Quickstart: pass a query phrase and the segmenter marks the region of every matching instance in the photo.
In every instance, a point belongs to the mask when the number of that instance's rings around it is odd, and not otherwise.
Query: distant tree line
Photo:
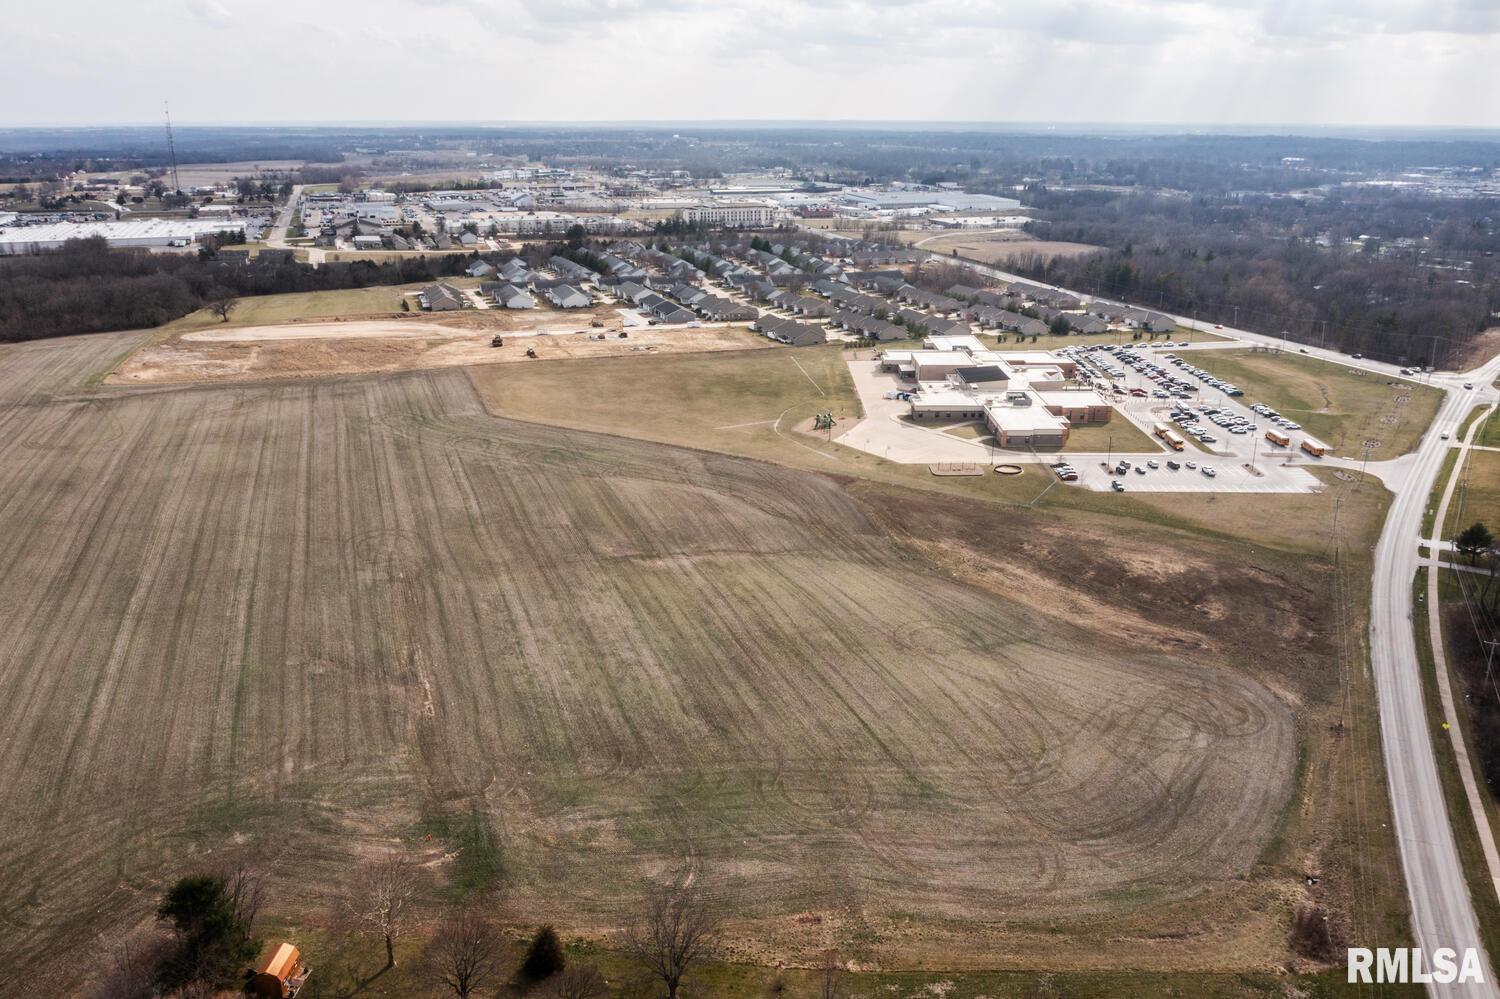
[[[218,258],[210,247],[200,254],[152,253],[144,250],[110,249],[102,238],[68,241],[61,249],[38,254],[0,257],[0,343],[59,336],[158,326],[215,302],[234,298],[292,292],[321,291],[423,282],[461,274],[474,257],[439,255],[379,263],[364,260],[324,264],[315,268],[304,263],[250,264]]]
[[[1492,323],[1500,305],[1500,203],[1459,201],[1331,198],[1312,202],[1287,198],[1178,198],[1092,193],[1037,197],[1049,221],[1028,226],[1040,237],[1105,246],[1107,253],[1069,258],[1025,257],[1011,261],[1011,270],[1046,283],[1274,335],[1287,331],[1292,339],[1410,364],[1460,362],[1465,342]],[[1412,246],[1383,243],[1409,236]]]

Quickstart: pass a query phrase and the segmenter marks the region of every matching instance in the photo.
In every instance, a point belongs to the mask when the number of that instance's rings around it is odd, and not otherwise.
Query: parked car
[[[1180,463],[1174,460],[1168,460],[1166,463],[1166,467],[1170,470],[1179,470],[1181,467]]]
[[[1111,489],[1116,492],[1122,492],[1126,490],[1122,482],[1118,480],[1111,480]]]

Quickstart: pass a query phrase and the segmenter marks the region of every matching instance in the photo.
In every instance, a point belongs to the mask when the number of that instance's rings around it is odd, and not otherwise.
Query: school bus
[[[1175,451],[1183,451],[1186,441],[1169,426],[1159,422],[1154,424],[1154,434]]]
[[[1275,430],[1268,430],[1265,434],[1265,438],[1273,444],[1284,447],[1289,446],[1290,442],[1289,436]]]
[[[1322,445],[1314,442],[1308,439],[1304,439],[1301,443],[1301,449],[1311,455],[1317,457],[1323,457],[1326,452],[1326,448]]]

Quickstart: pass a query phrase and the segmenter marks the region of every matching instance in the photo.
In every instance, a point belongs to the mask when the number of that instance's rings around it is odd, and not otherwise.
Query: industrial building
[[[27,226],[7,226],[0,229],[0,254],[30,253],[58,249],[68,240],[103,237],[111,247],[156,247],[187,246],[205,236],[226,232],[245,233],[246,220],[226,219],[155,218],[94,222],[58,222]]]

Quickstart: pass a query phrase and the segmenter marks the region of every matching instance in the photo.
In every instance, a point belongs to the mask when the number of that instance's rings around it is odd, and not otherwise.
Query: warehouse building
[[[0,229],[0,254],[30,253],[58,249],[68,240],[101,237],[112,247],[159,247],[188,246],[206,236],[227,232],[234,232],[244,236],[246,220],[222,219],[157,218],[119,221],[89,222],[58,222],[28,226],[7,226]]]

